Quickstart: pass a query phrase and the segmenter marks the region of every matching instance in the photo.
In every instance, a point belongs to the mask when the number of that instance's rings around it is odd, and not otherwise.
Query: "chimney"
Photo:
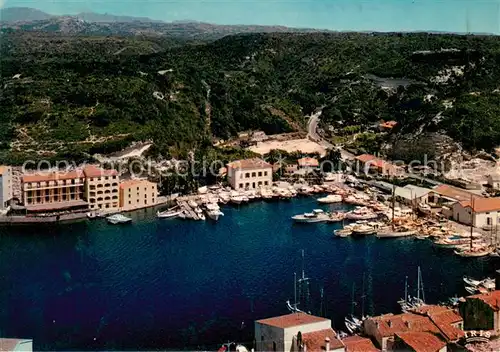
[[[328,337],[325,338],[326,352],[329,352],[330,350],[330,338]]]

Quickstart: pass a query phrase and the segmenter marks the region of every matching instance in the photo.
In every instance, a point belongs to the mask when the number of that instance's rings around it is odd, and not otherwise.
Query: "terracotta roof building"
[[[257,189],[261,187],[268,187],[272,186],[272,182],[273,166],[261,159],[257,158],[240,160],[227,164],[227,175],[228,181],[232,188],[236,190],[242,190]]]
[[[120,185],[120,209],[126,211],[141,208],[150,207],[156,205],[158,195],[157,184],[146,180],[129,180],[127,181],[123,181]]]
[[[391,163],[370,154],[362,154],[355,158],[358,164],[358,168],[356,171],[359,173],[363,173],[367,174],[371,172],[375,172],[384,176],[399,176],[403,174],[403,169]]]
[[[302,158],[297,160],[298,167],[302,169],[304,168],[313,169],[317,169],[319,166],[319,162],[318,160],[314,158],[306,157],[307,158]]]
[[[346,348],[346,352],[379,352],[380,350],[374,346],[373,342],[368,338],[363,337],[356,335],[350,336],[343,339],[342,340]]]
[[[85,175],[85,197],[89,204],[89,208],[92,210],[96,210],[115,211],[119,209],[119,184],[120,180],[117,170],[105,170],[92,165],[84,167],[83,171]]]
[[[496,290],[485,294],[479,294],[466,297],[464,302],[460,305],[460,313],[464,320],[464,329],[469,330],[494,330],[498,331],[500,328],[500,290]]]
[[[402,332],[395,335],[395,339],[394,350],[406,351],[425,352],[447,352],[447,344],[437,336],[431,333],[427,332]]]
[[[461,317],[454,311],[445,307],[431,306],[425,306],[411,312],[396,315],[390,314],[380,316],[367,319],[364,323],[364,330],[366,334],[374,339],[382,350],[392,349],[394,342],[394,335],[409,332],[427,332],[437,336],[444,341],[449,342],[455,342],[463,336]]]
[[[468,225],[472,224],[476,227],[482,228],[486,227],[491,228],[500,225],[500,220],[498,219],[500,215],[500,197],[490,198],[482,198],[478,197],[471,200],[460,201],[454,204],[452,208],[453,216],[454,220]]]
[[[302,334],[302,349],[311,352],[336,351],[345,351],[345,347],[342,341],[337,338],[336,334],[332,328]]]
[[[472,197],[472,199],[485,198],[481,196],[453,186],[443,184],[434,188],[432,191],[442,197],[451,201],[470,201]]]
[[[81,170],[74,170],[65,172],[44,172],[33,174],[25,174],[21,177],[22,185],[23,202],[28,212],[48,212],[65,210],[86,209],[87,205],[84,194],[85,176]]]
[[[303,313],[293,313],[291,314],[255,321],[255,329],[256,351],[281,351],[285,352],[302,350],[313,351],[345,351],[344,345],[336,336],[335,332],[331,329],[331,320]]]

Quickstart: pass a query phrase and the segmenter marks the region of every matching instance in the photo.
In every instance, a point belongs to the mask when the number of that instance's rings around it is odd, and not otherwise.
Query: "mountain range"
[[[48,14],[39,10],[25,7],[14,7],[0,9],[0,26],[3,31],[9,30],[18,30],[70,34],[95,35],[157,35],[188,39],[217,39],[230,34],[248,33],[295,32],[316,32],[321,31],[314,29],[292,28],[281,26],[237,25],[219,25],[188,20],[165,22],[144,17],[119,16],[89,12],[81,13],[74,15],[68,15],[56,16]]]

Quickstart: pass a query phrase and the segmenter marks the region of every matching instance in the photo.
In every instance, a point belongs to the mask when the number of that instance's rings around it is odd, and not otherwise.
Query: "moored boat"
[[[408,229],[404,227],[386,227],[377,231],[376,237],[379,238],[398,238],[409,237],[414,235],[417,233],[416,230]]]
[[[160,218],[173,218],[178,217],[181,213],[183,211],[179,210],[169,210],[162,212],[158,211],[157,213],[157,217]]]
[[[339,195],[328,195],[328,196],[321,198],[317,199],[318,202],[324,204],[329,204],[342,202],[342,197]]]
[[[328,221],[329,217],[329,215],[324,212],[324,211],[320,209],[316,209],[310,213],[306,213],[298,215],[293,216],[292,218],[295,222],[304,223],[315,223],[324,222]]]
[[[115,214],[106,218],[107,221],[112,224],[121,224],[128,223],[132,221],[132,218],[127,217],[121,214]]]

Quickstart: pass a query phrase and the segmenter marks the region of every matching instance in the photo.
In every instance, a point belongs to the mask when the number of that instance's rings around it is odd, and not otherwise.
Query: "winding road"
[[[313,141],[316,142],[326,149],[332,149],[337,148],[341,151],[341,156],[343,160],[354,159],[355,157],[353,154],[346,151],[340,147],[337,147],[331,143],[322,138],[317,131],[318,127],[319,119],[322,113],[322,108],[315,113],[310,116],[308,123],[308,138]]]

